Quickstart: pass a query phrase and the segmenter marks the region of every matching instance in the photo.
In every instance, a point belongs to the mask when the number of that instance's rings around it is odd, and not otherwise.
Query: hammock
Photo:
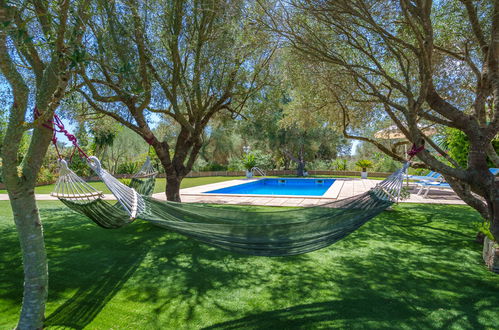
[[[102,227],[110,229],[125,226],[137,218],[195,239],[215,247],[246,254],[266,256],[281,256],[301,254],[323,248],[336,242],[354,231],[398,200],[402,186],[403,176],[409,165],[409,161],[400,169],[365,193],[349,198],[312,207],[284,209],[268,211],[248,211],[236,206],[233,207],[160,201],[137,191],[136,187],[125,185],[104,170],[96,157],[89,157],[89,165],[102,180],[117,199],[118,203],[112,204],[102,199],[102,194],[88,185],[62,163],[60,181],[71,181],[72,193],[77,196],[84,186],[86,193],[82,196],[68,198],[64,193],[56,196],[68,207],[84,215]]]
[[[102,227],[109,229],[118,228],[135,220],[134,214],[128,202],[124,200],[118,200],[118,203],[113,202],[109,202],[103,199],[104,194],[87,183],[72,171],[65,160],[60,159],[59,177],[55,185],[54,190],[51,195],[57,198],[67,206],[85,215],[91,205],[99,204],[100,214],[93,216],[100,220],[95,222]],[[154,192],[155,180],[157,173],[151,164],[149,156],[139,171],[132,176],[130,183],[126,186],[108,173],[106,172],[107,176],[113,179],[105,178],[110,182],[105,182],[106,186],[115,188],[122,186],[126,188],[123,192],[130,191],[137,195],[150,196]]]
[[[145,162],[141,168],[138,172],[134,174],[128,187],[135,189],[136,192],[141,195],[151,196],[154,190],[156,179],[157,173],[152,165],[149,157],[147,157]]]

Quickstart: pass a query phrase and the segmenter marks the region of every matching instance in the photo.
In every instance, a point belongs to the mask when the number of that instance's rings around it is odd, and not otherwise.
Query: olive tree
[[[350,116],[361,110],[372,109],[371,121],[376,121],[380,110],[395,123],[409,141],[418,146],[425,144],[442,156],[438,156],[425,149],[420,152],[414,166],[423,166],[441,173],[460,197],[491,222],[491,233],[499,240],[499,184],[488,170],[487,160],[499,168],[499,158],[491,144],[499,130],[499,82],[498,78],[499,42],[499,1],[462,1],[401,0],[397,1],[379,0],[357,0],[317,1],[291,0],[280,2],[273,8],[267,8],[266,23],[297,51],[315,63],[333,68],[354,87],[348,91],[330,81],[330,100],[347,125]],[[421,123],[450,127],[461,131],[469,138],[470,150],[466,166],[461,166],[432,140],[421,131]],[[377,142],[369,137],[354,136],[370,142]],[[392,154],[393,158],[403,159]],[[390,153],[386,147],[383,152]]]
[[[91,35],[94,45],[89,52],[86,64],[81,66],[80,75],[82,83],[79,91],[94,110],[112,118],[136,132],[153,147],[166,173],[166,195],[168,200],[180,201],[179,189],[181,181],[190,171],[203,144],[203,133],[215,114],[225,111],[237,117],[247,99],[257,92],[265,79],[265,70],[273,51],[267,47],[264,33],[250,21],[253,4],[248,1],[211,0],[207,1],[172,1],[160,0],[140,4],[134,1],[113,2],[99,1],[99,17],[91,25]],[[155,133],[154,127],[159,123],[174,123],[178,130],[174,144]]]
[[[3,176],[10,201],[22,251],[24,270],[24,289],[22,309],[17,327],[21,329],[42,329],[48,288],[48,279],[47,264],[42,225],[35,199],[34,190],[36,179],[52,137],[52,131],[45,127],[47,119],[51,118],[64,95],[75,65],[81,51],[82,38],[87,14],[88,1],[9,1],[1,0],[0,5],[0,83],[10,86],[10,108],[2,148]],[[26,131],[31,131],[32,136],[26,154],[19,156],[19,147]],[[35,109],[40,115],[37,119],[31,109]],[[20,157],[22,162],[18,163]]]

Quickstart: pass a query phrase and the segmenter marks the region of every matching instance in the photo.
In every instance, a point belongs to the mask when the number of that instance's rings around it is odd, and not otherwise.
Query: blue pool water
[[[256,181],[205,192],[207,193],[236,194],[265,195],[291,195],[314,196],[322,196],[331,186],[335,180],[333,179],[302,179],[275,178],[271,179],[263,179]]]

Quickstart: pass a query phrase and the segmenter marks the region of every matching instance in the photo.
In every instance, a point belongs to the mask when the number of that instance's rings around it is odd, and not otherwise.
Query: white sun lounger
[[[417,184],[420,188],[417,194],[418,196],[422,193],[424,189],[426,189],[423,198],[426,198],[429,192],[432,188],[447,189],[448,191],[448,189],[452,190],[452,187],[448,183],[440,181],[431,181],[423,180],[417,183]],[[489,168],[489,171],[494,175],[495,175],[499,174],[499,168]]]

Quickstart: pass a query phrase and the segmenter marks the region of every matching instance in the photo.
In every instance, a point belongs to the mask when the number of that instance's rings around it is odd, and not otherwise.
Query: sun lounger
[[[431,171],[426,175],[422,176],[412,175],[406,175],[406,179],[416,180],[423,181],[434,181],[440,178],[441,176],[441,174],[437,172]]]
[[[443,189],[452,190],[452,188],[448,183],[440,181],[430,180],[420,180],[422,181],[416,183],[418,187],[420,187],[419,191],[418,191],[417,195],[419,195],[424,191],[422,190],[426,189],[424,194],[423,197],[426,198],[429,192],[432,188],[436,188]],[[498,175],[499,173],[499,168],[489,168],[489,171],[494,175]]]

